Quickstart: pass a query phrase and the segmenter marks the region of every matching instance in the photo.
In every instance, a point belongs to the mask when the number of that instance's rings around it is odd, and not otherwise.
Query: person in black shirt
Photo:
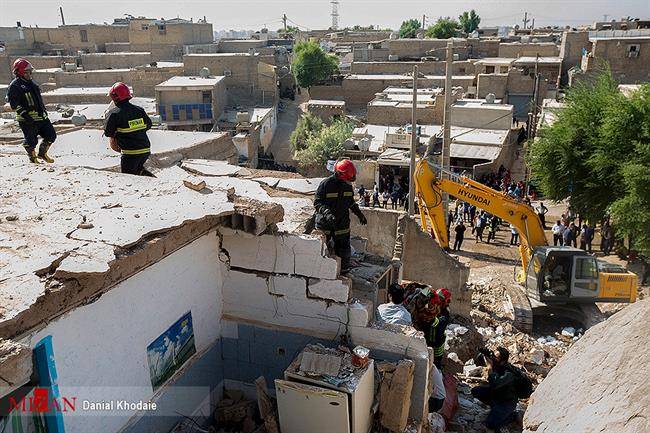
[[[104,131],[104,135],[109,137],[111,149],[121,153],[121,173],[148,176],[154,176],[143,167],[150,155],[150,142],[146,132],[152,127],[152,122],[144,109],[129,102],[132,97],[130,90],[126,84],[119,82],[112,86],[109,95],[116,106],[109,112]]]
[[[493,358],[485,357],[487,363],[489,368],[488,381],[488,385],[480,385],[471,389],[472,396],[478,399],[491,408],[485,422],[486,427],[500,433],[501,429],[516,419],[516,410],[518,399],[516,385],[516,376],[508,362],[509,358],[509,351],[502,347],[498,347],[494,354]]]
[[[350,219],[349,212],[351,211],[358,217],[361,224],[366,225],[367,221],[355,200],[352,184],[356,178],[356,168],[350,160],[344,159],[335,164],[334,169],[335,173],[321,182],[315,196],[314,205],[317,216],[317,227],[325,232],[328,244],[333,243],[335,254],[341,258],[341,273],[349,273],[351,252],[350,239]]]
[[[33,67],[27,60],[20,58],[13,63],[12,71],[16,78],[10,83],[7,93],[7,99],[11,107],[16,113],[16,117],[24,136],[24,145],[31,163],[40,164],[39,159],[49,163],[55,162],[47,153],[50,147],[56,139],[56,132],[49,119],[38,84],[32,80]],[[37,155],[36,150],[39,135],[43,138]]]

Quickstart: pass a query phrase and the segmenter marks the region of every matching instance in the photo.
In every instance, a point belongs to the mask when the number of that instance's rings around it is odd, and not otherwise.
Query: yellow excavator
[[[623,267],[599,260],[582,250],[566,246],[549,246],[540,220],[532,207],[515,199],[504,193],[492,189],[472,179],[447,172],[445,178],[441,177],[442,170],[427,157],[420,159],[415,172],[415,187],[423,230],[432,232],[441,248],[449,250],[449,238],[445,221],[446,217],[442,200],[443,192],[486,211],[513,225],[520,235],[519,252],[523,269],[517,274],[517,280],[525,290],[509,291],[516,324],[527,330],[532,329],[532,306],[583,304],[592,304],[596,302],[635,302],[637,293],[637,276]]]

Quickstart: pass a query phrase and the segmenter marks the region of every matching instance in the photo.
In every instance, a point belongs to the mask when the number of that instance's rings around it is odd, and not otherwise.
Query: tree
[[[425,36],[430,38],[443,39],[448,39],[456,36],[460,27],[459,23],[455,20],[449,17],[444,18],[440,17],[434,25],[429,27],[426,32]]]
[[[292,70],[298,84],[302,87],[309,87],[315,84],[328,79],[338,71],[338,60],[335,56],[325,53],[316,42],[301,42],[296,45],[294,49],[294,59],[292,63]]]
[[[459,16],[460,25],[464,33],[468,34],[471,33],[478,28],[481,20],[478,14],[477,14],[473,8],[470,12],[465,11],[463,14]]]
[[[556,121],[551,125],[540,129],[538,139],[531,143],[527,157],[534,178],[539,184],[542,191],[550,200],[568,200],[572,208],[594,224],[610,213],[619,235],[629,235],[634,248],[646,254],[650,253],[650,195],[650,85],[646,84],[628,98],[621,94],[610,72],[606,69],[592,79],[580,82],[569,90],[566,97],[566,108],[557,113]]]
[[[310,113],[305,113],[299,120],[294,131],[290,134],[290,147],[293,153],[303,150],[307,147],[308,140],[313,136],[319,134],[324,125],[320,118],[317,117]]]
[[[421,26],[419,21],[415,19],[409,19],[411,20],[404,21],[401,26],[399,32],[399,38],[414,38],[417,36],[417,32],[420,30]]]
[[[334,121],[330,126],[322,127],[319,132],[308,137],[305,149],[297,151],[296,158],[301,165],[310,165],[314,164],[321,165],[325,164],[328,160],[335,159],[341,156],[345,150],[343,143],[352,136],[354,124],[346,119]]]

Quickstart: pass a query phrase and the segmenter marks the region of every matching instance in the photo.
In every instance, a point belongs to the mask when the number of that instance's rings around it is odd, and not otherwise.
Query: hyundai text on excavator
[[[566,246],[558,247],[549,246],[541,222],[532,207],[513,198],[504,193],[494,190],[474,180],[447,172],[447,178],[437,175],[441,173],[440,168],[426,157],[420,160],[415,170],[415,187],[423,230],[432,232],[441,248],[449,250],[449,239],[441,195],[446,193],[488,212],[513,225],[521,236],[519,252],[523,269],[517,274],[517,281],[526,289],[510,288],[508,292],[513,308],[515,325],[524,330],[532,330],[532,306],[542,309],[553,307],[588,315],[595,310],[594,302],[635,302],[637,292],[637,276],[622,267],[599,260],[582,250]],[[588,318],[583,318],[583,322],[589,322]]]

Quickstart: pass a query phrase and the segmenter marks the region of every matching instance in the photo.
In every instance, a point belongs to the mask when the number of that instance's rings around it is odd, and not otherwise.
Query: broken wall
[[[450,306],[451,313],[469,318],[471,307],[471,291],[466,285],[469,275],[469,265],[460,258],[452,256],[445,252],[429,234],[422,231],[415,219],[405,215],[400,218],[398,232],[402,237],[402,250],[400,258],[402,266],[402,279],[416,281],[436,287],[444,287],[452,292],[452,302]]]
[[[182,399],[175,399],[192,408],[199,406],[224,381],[218,344],[221,328],[223,267],[219,265],[218,236],[212,231],[120,283],[104,294],[95,302],[80,307],[49,323],[42,329],[28,336],[24,341],[32,346],[46,337],[51,337],[54,354],[53,360],[56,370],[61,395],[75,395],[79,400],[102,401],[112,400],[149,401],[154,397],[148,359],[154,354],[147,348],[173,324],[190,312],[196,355],[182,367],[182,379],[175,385],[180,386],[202,385],[189,391],[185,388]],[[108,416],[83,416],[65,417],[66,432],[81,433],[92,431],[118,431],[136,412],[126,411],[120,415]],[[165,422],[166,432],[182,418],[171,410],[165,418],[149,417],[141,422]],[[174,390],[164,389],[154,399],[164,400],[165,394]],[[192,382],[197,376],[201,381]]]

